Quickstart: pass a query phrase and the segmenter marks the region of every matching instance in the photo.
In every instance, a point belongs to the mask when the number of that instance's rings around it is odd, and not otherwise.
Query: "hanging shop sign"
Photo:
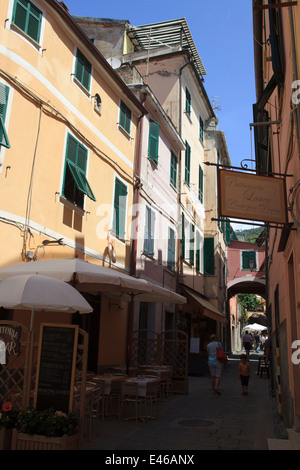
[[[287,211],[286,196],[285,179],[233,171],[218,169],[218,176],[219,217],[223,217],[261,221],[266,223],[287,224]]]

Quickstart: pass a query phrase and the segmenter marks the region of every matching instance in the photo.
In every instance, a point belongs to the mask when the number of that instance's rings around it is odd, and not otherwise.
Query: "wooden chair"
[[[146,396],[138,396],[138,384],[135,382],[128,382],[126,381],[121,383],[121,397],[120,418],[124,410],[125,409],[130,411],[129,415],[127,415],[127,419],[131,419],[135,418],[136,423],[140,417],[141,419],[143,416],[141,413],[141,408],[144,404],[146,411],[145,415],[147,418],[147,403]]]

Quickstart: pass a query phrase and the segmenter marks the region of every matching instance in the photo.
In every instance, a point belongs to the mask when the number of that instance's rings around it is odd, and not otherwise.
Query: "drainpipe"
[[[191,59],[181,67],[179,71],[179,134],[182,139],[182,73],[183,69],[193,62],[193,59]],[[181,162],[182,164],[181,155],[182,151],[180,150],[179,154],[178,169],[178,205],[177,216],[178,226],[181,226],[182,222],[181,215]],[[177,241],[177,258],[176,281],[176,287],[177,293],[179,290],[179,277],[182,272],[181,263],[181,243],[182,229],[180,235],[178,232]],[[175,308],[176,316],[176,320],[178,320],[178,304]]]
[[[134,181],[134,198],[135,218],[134,231],[131,245],[130,262],[130,275],[136,276],[137,243],[138,225],[139,212],[140,190],[141,165],[142,155],[142,147],[143,131],[144,115],[139,116],[138,131],[137,157],[136,162],[136,169],[135,173],[136,177]],[[128,313],[127,340],[126,365],[127,371],[128,375],[129,368],[132,345],[133,328],[134,320],[134,295],[132,295],[132,298],[129,304]],[[141,101],[143,106],[146,100],[146,93],[144,93]]]
[[[179,73],[179,134],[182,139],[182,73],[183,69],[193,62],[193,59],[191,59],[181,67]],[[182,164],[181,155],[182,151],[179,152],[178,173],[178,212],[177,214],[178,226],[180,226],[181,214],[181,162]],[[179,288],[179,271],[181,272],[180,256],[181,246],[181,240],[182,230],[180,236],[177,236],[177,264],[176,277],[177,293]]]

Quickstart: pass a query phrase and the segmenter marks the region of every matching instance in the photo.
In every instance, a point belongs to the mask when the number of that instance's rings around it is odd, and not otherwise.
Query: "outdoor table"
[[[117,382],[125,380],[129,377],[126,375],[102,374],[104,375],[94,375],[92,379],[93,380],[96,382],[99,381],[104,381],[105,386],[104,387],[104,394],[106,395],[110,395],[111,387],[111,383],[113,382]]]
[[[160,382],[159,378],[147,377],[131,377],[126,379],[127,382],[134,382],[138,384],[137,390],[138,396],[142,396],[144,397],[146,396],[147,388],[147,384],[150,383],[158,383]]]
[[[144,371],[145,375],[147,372],[147,371],[151,371],[155,373],[158,377],[162,377],[160,376],[163,375],[167,372],[171,375],[173,370],[172,366],[160,365],[144,365],[139,367],[140,370]]]

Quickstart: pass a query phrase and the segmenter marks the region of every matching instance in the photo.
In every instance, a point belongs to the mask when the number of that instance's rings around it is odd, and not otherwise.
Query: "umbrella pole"
[[[31,313],[30,327],[30,331],[33,331],[34,317],[34,308],[32,308]]]
[[[129,369],[131,353],[132,345],[133,328],[134,314],[134,295],[135,294],[131,293],[131,300],[129,306],[128,318],[127,337],[127,347],[126,368],[126,374],[129,375]]]

